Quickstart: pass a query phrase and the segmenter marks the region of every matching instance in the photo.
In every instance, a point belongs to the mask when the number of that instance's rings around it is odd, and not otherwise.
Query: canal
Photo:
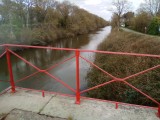
[[[26,49],[21,51],[15,52],[33,64],[42,69],[46,69],[54,65],[55,64],[60,62],[74,55],[76,53],[68,51],[63,51],[44,49]],[[96,50],[98,46],[107,36],[111,31],[111,27],[107,27],[100,29],[97,31],[89,34],[83,35],[78,36],[78,37],[59,40],[55,43],[51,43],[49,46],[53,47],[64,48],[74,48],[79,49]],[[38,73],[36,75],[18,83],[16,83],[16,87],[17,86],[28,88],[31,88],[40,90],[44,90],[58,92],[70,94],[74,94],[73,92],[66,88],[62,85],[43,73]],[[70,86],[74,88],[74,90],[76,86],[75,71],[76,66],[75,59],[74,57],[73,59],[49,71],[51,74],[62,80]],[[18,58],[12,55],[11,57],[14,76],[15,81],[19,80],[24,77],[33,73],[37,71],[36,70],[30,66],[28,65]],[[87,88],[87,81],[85,80],[87,75],[88,70],[90,69],[90,65],[84,61],[80,59],[80,89],[83,90]],[[0,59],[0,80],[9,80],[8,70],[7,69],[6,58],[4,57]],[[89,60],[94,61],[95,55],[94,53],[81,53],[81,55]],[[7,83],[1,83],[0,81],[0,91],[4,89],[10,85]]]

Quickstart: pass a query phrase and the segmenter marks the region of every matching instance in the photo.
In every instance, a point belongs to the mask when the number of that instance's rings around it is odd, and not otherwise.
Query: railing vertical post
[[[118,103],[116,101],[115,106],[116,104],[116,109],[118,109]]]
[[[160,118],[160,107],[159,105],[158,110],[157,116]]]
[[[8,68],[10,79],[11,90],[13,90],[10,92],[15,93],[15,86],[13,74],[12,70],[12,66],[10,57],[10,53],[7,47],[6,48],[6,56],[7,60]]]
[[[42,92],[42,97],[45,97],[45,93],[43,89]]]
[[[74,103],[79,104],[80,104],[80,82],[79,69],[79,61],[80,51],[78,50],[75,51],[76,59],[76,102]]]

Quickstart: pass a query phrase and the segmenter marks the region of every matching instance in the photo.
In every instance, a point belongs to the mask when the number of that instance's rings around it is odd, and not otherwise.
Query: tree
[[[73,11],[73,8],[70,2],[66,1],[63,2],[57,6],[57,10],[59,11],[62,16],[62,19],[60,21],[61,26],[65,28],[67,27],[67,24],[69,16],[72,15]]]
[[[29,28],[30,20],[30,15],[31,13],[30,8],[34,5],[34,1],[32,0],[24,0],[25,7],[26,17],[25,16],[26,20],[26,23],[25,24],[27,28]]]
[[[118,22],[118,18],[116,14],[113,14],[112,17],[111,25],[114,29],[115,28],[119,25],[117,24]]]
[[[122,15],[128,11],[129,11],[129,10],[131,7],[131,3],[129,1],[125,0],[114,0],[112,3],[113,7],[111,11],[117,16],[117,26],[119,30],[119,28],[121,23],[121,19]]]
[[[160,31],[159,33],[160,23],[160,18],[158,17],[154,17],[148,27],[148,29],[147,33],[153,35],[159,35]]]
[[[124,14],[123,13],[124,24],[125,22],[125,27],[130,27],[132,24],[132,22],[134,18],[134,12],[128,12]]]
[[[145,33],[147,31],[144,29],[148,28],[148,26],[150,23],[152,18],[153,17],[146,12],[142,11],[139,13],[138,13],[134,19],[134,29],[137,31]]]
[[[15,21],[17,26],[22,28],[23,26],[24,28],[25,19],[25,15],[24,6],[25,8],[24,0],[14,0],[15,4],[15,10],[13,11],[17,19]]]
[[[12,1],[10,0],[2,0],[2,2],[0,6],[0,14],[2,18],[4,24],[8,24],[9,26],[9,30],[11,37],[13,33],[13,29],[12,26],[13,28],[12,20],[13,22],[13,18],[14,14],[13,16],[14,12],[13,14],[14,9],[14,5]]]
[[[142,10],[150,13],[150,15],[155,16],[159,13],[160,9],[160,0],[146,0],[144,1],[146,2],[141,4],[141,8],[139,9],[143,9]]]

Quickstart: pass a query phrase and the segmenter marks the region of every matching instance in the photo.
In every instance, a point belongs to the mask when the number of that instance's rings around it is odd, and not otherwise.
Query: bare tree
[[[141,4],[141,8],[140,9],[144,11],[149,12],[152,16],[156,16],[160,10],[160,0],[146,0],[144,1],[146,2]]]
[[[113,8],[112,8],[111,12],[112,10],[113,14],[115,14],[117,17],[117,23],[118,31],[121,23],[121,19],[122,15],[130,10],[131,6],[132,6],[130,2],[126,0],[114,0],[112,3]]]
[[[29,28],[30,20],[29,22],[30,18],[30,8],[33,6],[34,2],[33,0],[24,0],[25,5],[26,17],[26,27]]]
[[[66,24],[67,26],[67,21],[70,15],[72,15],[73,11],[73,7],[74,8],[71,4],[70,2],[66,1],[63,2],[57,6],[57,10],[59,11],[62,16],[63,17],[62,22],[61,21],[63,27],[67,27]]]

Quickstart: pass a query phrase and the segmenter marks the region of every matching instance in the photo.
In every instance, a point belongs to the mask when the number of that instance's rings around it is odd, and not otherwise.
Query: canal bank
[[[88,92],[88,96],[91,97],[100,99],[116,101],[128,103],[132,104],[136,104],[150,106],[159,106],[160,97],[160,81],[159,83],[160,77],[160,48],[160,43],[159,38],[155,37],[136,33],[128,31],[122,31],[112,30],[109,36],[99,45],[98,50],[107,51],[112,51],[120,53],[118,54],[96,54],[96,57],[94,63],[105,71],[110,74],[106,74],[95,67],[91,69],[87,76],[88,86],[90,88],[94,87],[94,86],[103,84],[106,82],[111,83],[104,86],[98,89],[93,90]],[[118,78],[119,81],[113,83],[111,82],[114,78]],[[130,53],[135,55],[140,54],[143,54],[139,56],[134,56],[126,55]],[[156,55],[158,57],[152,57]]]

